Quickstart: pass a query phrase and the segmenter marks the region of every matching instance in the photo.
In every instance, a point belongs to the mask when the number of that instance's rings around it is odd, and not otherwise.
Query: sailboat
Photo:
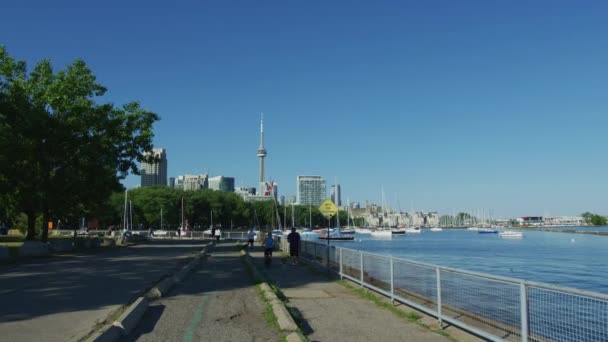
[[[337,227],[335,231],[332,232],[330,228],[326,230],[325,234],[320,234],[319,239],[323,240],[340,241],[352,241],[354,240],[354,236],[349,234],[350,235],[347,235],[341,234],[340,229],[339,217],[339,213],[337,213],[336,216],[337,223]]]

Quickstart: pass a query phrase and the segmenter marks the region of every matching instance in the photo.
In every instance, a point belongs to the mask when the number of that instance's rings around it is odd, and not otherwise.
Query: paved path
[[[408,341],[412,342],[421,341],[436,341],[447,342],[446,338],[405,320],[384,309],[379,308],[374,304],[350,293],[348,289],[322,275],[313,273],[302,266],[293,266],[288,263],[282,263],[281,252],[275,252],[271,267],[265,267],[263,263],[263,252],[256,247],[254,252],[250,252],[258,269],[280,288],[291,304],[301,312],[309,327],[305,333],[311,341]]]
[[[124,248],[113,248],[109,250],[51,257],[13,266],[0,268],[0,340],[15,341],[67,341],[88,333],[96,323],[104,320],[112,311],[136,298],[145,288],[149,288],[165,274],[174,270],[196,251],[200,251],[204,245],[201,241],[191,240],[168,240],[151,242]]]
[[[279,332],[267,324],[264,318],[264,304],[246,272],[235,243],[222,242],[212,249],[211,256],[170,292],[169,296],[153,303],[130,336],[125,337],[121,341],[211,341],[215,342],[228,341],[278,341],[280,337]]]

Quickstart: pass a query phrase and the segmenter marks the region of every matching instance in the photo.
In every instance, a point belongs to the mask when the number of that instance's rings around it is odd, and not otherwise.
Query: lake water
[[[599,292],[608,293],[608,236],[604,236],[524,230],[524,237],[520,239],[504,239],[495,234],[480,234],[474,231],[448,229],[438,232],[424,231],[420,234],[395,235],[390,239],[376,239],[368,235],[356,235],[354,242],[331,242],[334,245],[433,264],[448,266],[456,268],[546,283]],[[577,229],[572,226],[564,229]]]

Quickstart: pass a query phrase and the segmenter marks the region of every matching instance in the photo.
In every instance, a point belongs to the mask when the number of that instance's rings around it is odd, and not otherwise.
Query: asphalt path
[[[235,244],[231,243],[221,243],[214,247],[210,256],[180,284],[173,288],[169,295],[151,304],[136,328],[129,336],[123,338],[122,341],[137,341],[141,342],[160,341],[211,341],[215,342],[228,341],[279,341],[281,334],[264,320],[265,306],[245,269]]]
[[[31,262],[0,268],[0,340],[15,341],[45,341],[52,342],[73,340],[90,332],[96,323],[103,322],[111,312],[132,301],[153,285],[168,273],[176,271],[179,266],[187,262],[188,258],[203,248],[205,243],[200,240],[157,240],[134,246],[56,256],[35,260]]]
[[[258,269],[272,282],[279,287],[288,300],[290,305],[296,308],[301,314],[305,322],[302,327],[305,334],[311,341],[346,341],[350,342],[387,341],[432,342],[445,342],[449,340],[415,324],[398,317],[387,310],[381,309],[374,304],[353,294],[346,288],[338,284],[323,274],[313,273],[301,265],[294,266],[289,263],[286,257],[282,257],[280,252],[276,252],[271,267],[265,267],[262,252],[256,249],[250,253]]]

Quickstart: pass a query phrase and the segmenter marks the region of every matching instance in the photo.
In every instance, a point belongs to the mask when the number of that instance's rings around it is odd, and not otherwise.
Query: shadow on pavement
[[[46,340],[53,341],[58,336],[70,337],[88,330],[97,322],[103,321],[112,310],[133,300],[153,285],[167,273],[177,271],[179,266],[185,264],[194,253],[199,251],[205,246],[199,240],[157,240],[134,246],[101,250],[97,253],[81,253],[67,254],[36,260],[30,263],[17,265],[2,270],[0,276],[0,335],[5,337],[16,336],[23,336],[23,329],[26,325],[31,331],[26,339],[37,336],[38,331],[48,333]]]
[[[145,314],[146,319],[141,321],[137,326],[137,328],[128,336],[124,336],[119,340],[122,342],[126,342],[137,341],[141,336],[152,332],[158,321],[159,321],[165,310],[165,305],[159,304],[155,304],[149,306]]]

